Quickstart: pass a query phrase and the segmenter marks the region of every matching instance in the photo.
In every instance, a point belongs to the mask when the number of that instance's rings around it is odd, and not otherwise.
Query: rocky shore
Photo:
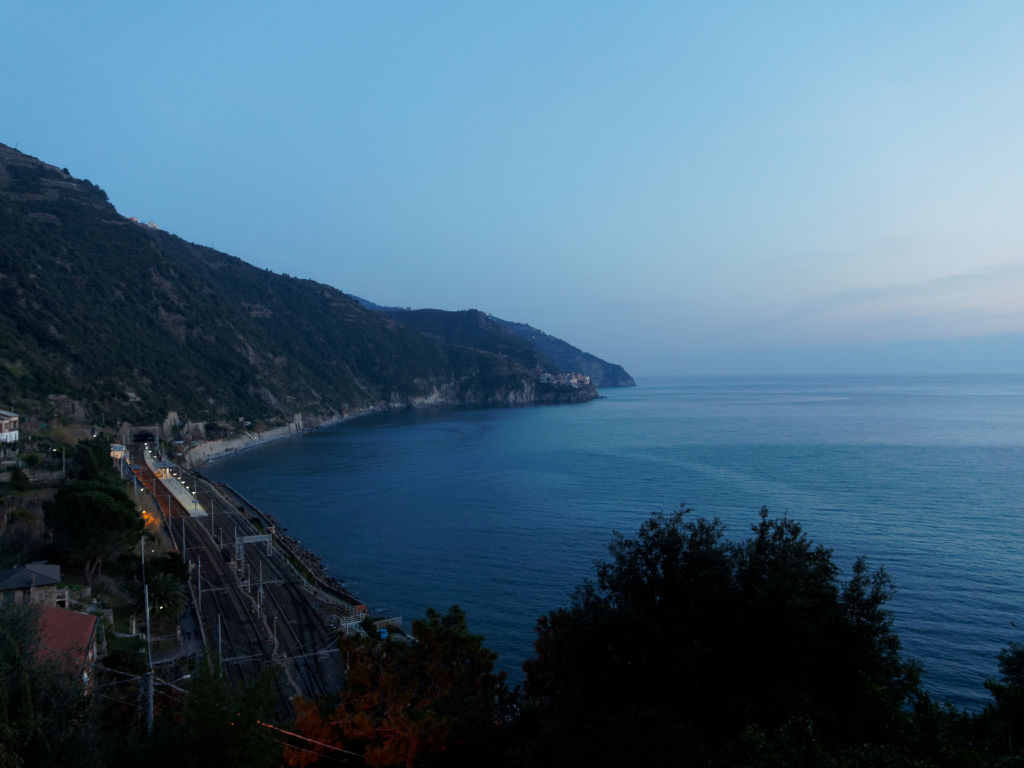
[[[186,448],[183,453],[183,460],[188,468],[195,468],[221,457],[238,453],[281,439],[369,415],[397,409],[430,407],[489,404],[495,406],[554,405],[586,402],[600,397],[595,386],[589,382],[580,386],[551,383],[532,382],[522,390],[505,393],[501,401],[493,403],[483,400],[470,399],[468,403],[453,397],[451,393],[435,390],[430,395],[414,398],[411,402],[395,401],[376,405],[325,418],[298,414],[287,424],[267,430],[255,432],[246,432],[229,438],[199,441]]]
[[[312,418],[299,414],[289,423],[272,429],[255,432],[246,432],[229,438],[199,441],[184,450],[183,459],[188,468],[195,468],[221,457],[238,453],[272,442],[299,434],[339,423],[375,412],[380,409],[370,408],[328,418]]]
[[[263,511],[239,492],[227,484],[214,481],[198,473],[207,481],[232,498],[236,505],[241,505],[250,519],[257,518],[265,531],[273,531],[278,545],[306,570],[307,580],[324,596],[347,603],[356,611],[367,610],[360,599],[346,589],[342,580],[329,575],[321,556],[311,551],[286,533],[286,529],[271,515]]]

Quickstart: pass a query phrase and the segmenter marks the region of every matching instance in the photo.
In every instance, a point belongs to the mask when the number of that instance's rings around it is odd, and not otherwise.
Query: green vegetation
[[[563,764],[614,764],[636,754],[658,762],[682,753],[706,762],[729,764],[752,759],[799,733],[824,754],[840,754],[869,745],[888,745],[907,725],[906,709],[919,697],[916,669],[899,658],[899,643],[884,607],[889,583],[883,571],[870,572],[863,560],[856,561],[850,581],[841,584],[829,551],[813,545],[793,520],[762,514],[750,540],[727,543],[721,522],[689,518],[685,509],[673,514],[651,516],[634,539],[617,536],[611,546],[612,561],[599,565],[596,582],[579,587],[570,608],[550,612],[538,622],[537,658],[528,663],[526,691],[534,703],[539,732],[532,748],[559,755]]]
[[[186,598],[183,581],[172,574],[161,572],[151,574],[146,578],[149,589],[150,614],[154,619],[167,618],[177,619],[185,608]]]
[[[506,357],[434,340],[365,308],[335,288],[262,270],[233,257],[122,218],[98,188],[0,144],[0,272],[4,277],[6,301],[0,307],[0,390],[5,402],[47,404],[58,394],[87,405],[86,422],[113,425],[123,419],[152,424],[172,411],[207,424],[237,424],[239,418],[271,424],[289,420],[295,412],[327,417],[375,405],[398,406],[441,390],[448,401],[498,404],[522,389],[531,376],[521,365]]]
[[[133,502],[119,489],[101,481],[72,481],[59,489],[53,502],[45,506],[47,528],[51,531],[55,550],[64,562],[82,566],[86,584],[91,584],[94,576],[99,573],[105,560],[110,559],[137,543],[144,528],[144,523]]]
[[[527,369],[537,368],[555,374],[560,370],[534,345],[506,328],[496,319],[478,310],[448,311],[429,309],[412,310],[388,309],[387,314],[403,324],[435,339],[460,346],[473,348],[504,356]]]
[[[844,581],[830,551],[812,543],[795,521],[763,511],[747,540],[728,542],[721,521],[698,519],[683,508],[673,514],[654,514],[633,538],[617,535],[610,546],[611,559],[597,566],[596,578],[579,586],[569,607],[556,610],[539,619],[535,658],[527,663],[525,690],[510,697],[479,638],[467,634],[464,616],[456,608],[443,619],[435,612],[416,627],[417,643],[365,638],[345,643],[350,669],[350,685],[329,708],[302,703],[298,729],[330,747],[285,751],[291,765],[310,765],[318,752],[328,765],[346,750],[360,754],[368,765],[620,766],[625,765],[781,766],[1006,766],[1024,763],[1024,647],[1013,645],[1000,656],[1001,680],[986,683],[995,701],[977,717],[935,703],[920,687],[917,667],[904,660],[885,605],[891,590],[887,575],[858,559]]]
[[[271,671],[260,683],[242,691],[232,691],[216,667],[196,668],[193,660],[168,661],[158,669],[170,679],[179,678],[180,684],[156,680],[156,720],[152,736],[146,736],[139,695],[147,666],[144,641],[127,636],[130,615],[142,612],[142,573],[138,547],[143,531],[142,520],[110,467],[109,442],[98,438],[79,443],[68,460],[71,478],[57,489],[45,491],[53,497],[44,506],[51,545],[44,544],[42,535],[33,540],[31,554],[57,556],[65,570],[65,583],[77,580],[76,565],[104,604],[115,607],[114,622],[106,624],[107,653],[89,673],[93,688],[85,690],[80,672],[39,658],[38,608],[11,604],[0,607],[0,767],[134,765],[144,766],[221,764],[226,765],[279,765],[280,747],[260,721],[270,714]],[[187,568],[178,553],[147,555],[146,570],[152,614],[168,635],[165,651],[173,654],[180,647],[174,636],[177,618],[184,608]],[[107,566],[104,580],[97,579],[101,566]],[[157,542],[150,542],[146,551],[160,550]],[[161,653],[159,641],[153,653]]]
[[[403,638],[378,640],[375,633],[339,641],[347,668],[346,686],[333,706],[300,702],[297,727],[301,733],[322,743],[309,752],[309,741],[284,751],[292,765],[307,765],[321,754],[331,759],[347,752],[360,754],[368,766],[451,764],[457,762],[471,764],[487,756],[480,751],[496,728],[494,716],[505,694],[504,675],[491,672],[496,655],[483,646],[483,638],[468,631],[464,613],[455,605],[444,616],[430,609],[425,620],[413,622],[414,643]]]
[[[589,376],[597,387],[612,387],[635,386],[635,382],[622,366],[605,361],[570,344],[524,323],[518,323],[494,318],[495,322],[505,329],[519,336],[528,342],[555,365],[561,372],[578,372]]]
[[[98,702],[94,697],[86,696],[81,677],[53,661],[38,659],[38,610],[33,606],[0,605],[0,768],[70,765],[90,767],[101,765],[98,756],[100,743]]]
[[[339,640],[347,671],[346,685],[333,701],[297,702],[297,722],[268,728],[272,672],[252,688],[231,691],[215,663],[177,662],[158,683],[154,732],[147,737],[137,693],[147,665],[138,639],[114,637],[94,680],[104,695],[83,695],[80,678],[38,660],[34,610],[13,605],[0,611],[0,767],[66,764],[148,766],[189,764],[250,765],[359,763],[375,766],[698,764],[708,766],[923,766],[996,768],[1024,763],[1024,646],[1012,643],[999,657],[1000,678],[985,682],[992,704],[976,716],[934,702],[920,686],[917,667],[903,659],[886,605],[891,586],[885,572],[857,559],[844,579],[829,550],[814,544],[793,519],[772,517],[764,508],[747,538],[730,542],[720,521],[697,518],[684,509],[650,516],[633,538],[616,534],[593,579],[579,586],[569,606],[551,611],[537,621],[536,656],[527,663],[525,688],[510,692],[481,636],[472,634],[458,606],[413,623],[414,641],[401,636],[380,637],[372,620],[364,623],[363,634]],[[179,611],[184,563],[172,554],[146,560],[154,615]],[[58,490],[53,505],[78,510],[123,504],[101,480],[71,480]],[[120,553],[104,544],[103,553],[124,584],[141,577],[138,558],[127,551],[137,543],[122,537]],[[114,540],[120,525],[104,524]]]
[[[176,768],[183,765],[242,766],[255,768],[280,765],[281,748],[276,742],[272,731],[260,724],[271,717],[271,674],[269,670],[257,683],[241,690],[232,690],[215,661],[201,665],[182,693],[178,692],[179,706],[165,708],[155,723],[152,740],[139,739],[134,761],[122,757],[110,764],[135,764],[149,768]]]
[[[27,475],[18,466],[11,466],[10,471],[10,479],[9,483],[12,490],[20,492],[30,490],[31,483]]]
[[[359,298],[360,303],[428,336],[449,343],[501,355],[528,369],[539,369],[548,373],[577,372],[588,375],[597,387],[635,386],[635,381],[621,366],[607,362],[572,345],[526,324],[507,321],[474,309],[457,311],[384,307]]]
[[[116,487],[120,483],[118,475],[111,462],[110,455],[111,440],[98,436],[77,443],[70,454],[69,463],[69,475],[72,479],[88,482],[102,482]]]

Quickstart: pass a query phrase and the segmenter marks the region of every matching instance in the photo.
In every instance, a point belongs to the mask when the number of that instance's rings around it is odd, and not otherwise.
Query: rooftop
[[[98,617],[52,606],[41,606],[39,626],[40,644],[38,656],[41,660],[55,660],[75,670],[80,669],[87,659],[88,652],[93,640]]]
[[[37,563],[30,563],[26,565],[17,566],[0,571],[0,591],[4,591],[54,585],[60,581],[60,568],[59,564]]]

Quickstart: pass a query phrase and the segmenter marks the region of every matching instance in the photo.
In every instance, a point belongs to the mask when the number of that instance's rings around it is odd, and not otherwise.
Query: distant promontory
[[[381,306],[357,297],[364,306],[383,313],[405,325],[438,340],[504,355],[526,367],[553,374],[578,373],[585,375],[598,388],[635,386],[635,382],[622,366],[605,361],[566,342],[526,324],[504,320],[475,309],[452,311],[433,309],[408,309]]]

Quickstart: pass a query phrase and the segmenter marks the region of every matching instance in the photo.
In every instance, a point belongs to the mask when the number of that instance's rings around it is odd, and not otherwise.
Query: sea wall
[[[186,466],[195,467],[218,457],[239,452],[302,432],[308,429],[326,425],[340,421],[341,417],[328,419],[314,419],[310,424],[310,419],[299,414],[289,423],[279,427],[255,432],[247,432],[230,438],[203,441],[186,449],[184,456]]]

